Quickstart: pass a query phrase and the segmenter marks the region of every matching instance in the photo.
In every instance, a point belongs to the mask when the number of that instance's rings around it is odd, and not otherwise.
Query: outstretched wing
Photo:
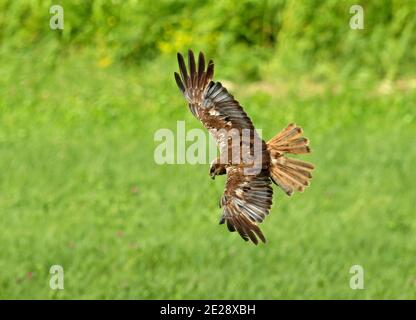
[[[240,105],[221,83],[212,81],[214,70],[214,65],[211,59],[205,71],[205,56],[200,52],[197,68],[193,52],[189,49],[188,56],[189,74],[182,55],[178,53],[178,62],[180,71],[180,75],[175,72],[175,78],[178,86],[184,95],[191,111],[203,124],[214,138],[219,146],[221,158],[228,160],[223,163],[227,162],[240,163],[246,160],[241,153],[243,141],[239,146],[232,143],[232,139],[228,139],[237,131],[241,141],[243,134],[249,134],[251,139],[247,148],[257,159],[252,159],[248,160],[258,163],[261,161],[260,156],[262,156],[266,146],[257,134],[252,122]],[[255,142],[258,142],[263,150],[257,155],[253,152]],[[240,157],[232,158],[240,152]],[[263,161],[269,157],[262,157]],[[243,129],[248,131],[243,133]]]
[[[221,217],[220,224],[226,223],[228,229],[232,232],[237,231],[244,240],[248,241],[250,239],[255,244],[259,243],[257,237],[266,243],[266,240],[257,223],[261,223],[269,213],[272,203],[273,190],[272,188],[268,170],[263,170],[257,175],[245,175],[241,167],[231,167],[228,172],[228,176],[225,190],[220,205],[223,209],[223,213]]]
[[[193,52],[189,50],[188,55],[189,75],[182,55],[178,52],[178,59],[180,75],[175,72],[175,79],[178,86],[184,95],[191,111],[202,123],[215,138],[220,148],[221,155],[227,154],[227,159],[232,158],[232,162],[228,162],[227,172],[228,176],[225,191],[221,201],[223,212],[220,223],[226,223],[230,231],[237,231],[246,240],[251,239],[256,245],[259,237],[265,243],[265,238],[257,224],[261,222],[269,212],[272,202],[272,189],[269,174],[270,157],[268,152],[266,143],[258,136],[252,122],[240,105],[221,83],[212,81],[214,66],[213,61],[209,61],[206,71],[204,54],[199,54],[197,69]],[[244,129],[248,129],[250,135],[249,142],[242,139],[240,144],[236,145],[230,142],[228,133],[235,129],[242,138]],[[237,152],[241,156],[237,164],[233,162],[235,158],[231,157]],[[260,146],[257,151],[256,146]]]
[[[214,64],[212,60],[209,61],[207,69],[205,71],[205,59],[203,53],[199,53],[198,62],[198,68],[197,68],[193,52],[189,49],[188,56],[189,75],[183,57],[179,52],[177,55],[180,73],[180,76],[176,71],[174,74],[177,85],[184,95],[194,116],[198,118],[208,130],[225,128],[228,129],[234,128],[241,129],[245,128],[255,130],[251,121],[240,105],[221,83],[212,81],[214,73]]]

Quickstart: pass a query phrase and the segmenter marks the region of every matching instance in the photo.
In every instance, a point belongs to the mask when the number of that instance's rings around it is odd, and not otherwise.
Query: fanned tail
[[[309,140],[302,136],[303,130],[294,123],[290,124],[273,138],[267,142],[268,149],[271,157],[270,175],[273,182],[282,188],[288,196],[292,195],[295,190],[303,192],[305,187],[309,185],[312,177],[311,172],[314,168],[312,164],[295,159],[288,158],[285,154],[301,154],[310,153]]]

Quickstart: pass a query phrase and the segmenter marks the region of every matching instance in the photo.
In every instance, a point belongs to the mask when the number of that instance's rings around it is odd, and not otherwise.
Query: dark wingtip
[[[260,234],[258,233],[256,233],[257,235],[263,243],[266,243],[267,241],[263,234],[262,234],[260,230]]]
[[[193,51],[190,49],[188,49],[188,62],[190,69],[192,64],[194,67],[195,65],[195,60]]]
[[[189,49],[188,52],[188,59],[189,73],[192,86],[193,85],[195,85],[196,77],[196,64],[194,55],[193,51]]]
[[[258,240],[257,238],[251,230],[250,229],[247,233],[248,236],[252,242],[256,245],[258,245]]]
[[[203,53],[201,52],[199,52],[198,61],[198,76],[201,78],[205,70],[205,58]]]
[[[214,63],[212,59],[210,59],[208,63],[207,72],[206,70],[207,78],[207,79],[211,80],[213,78],[214,72]]]
[[[247,241],[245,242],[249,241],[249,238],[240,234],[241,238],[245,241]]]
[[[187,83],[188,76],[186,67],[184,59],[181,53],[178,52],[177,55],[178,62],[179,68],[182,78],[184,85],[188,84]]]
[[[180,75],[176,72],[174,72],[174,77],[177,84],[177,85],[182,92],[185,92],[185,88],[181,80]]]

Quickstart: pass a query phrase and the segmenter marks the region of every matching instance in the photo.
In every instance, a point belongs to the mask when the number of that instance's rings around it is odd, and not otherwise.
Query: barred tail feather
[[[314,168],[312,164],[299,160],[293,159],[286,157],[286,154],[301,154],[310,153],[309,140],[302,136],[303,130],[295,124],[290,124],[274,137],[266,143],[271,157],[270,175],[273,182],[281,187],[288,196],[292,195],[295,190],[301,192],[309,185],[312,177],[311,172]]]

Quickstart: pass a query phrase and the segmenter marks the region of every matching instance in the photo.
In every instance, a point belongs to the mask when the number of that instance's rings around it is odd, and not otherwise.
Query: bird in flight
[[[219,202],[222,213],[219,224],[226,224],[231,232],[237,231],[245,241],[251,240],[254,244],[258,244],[259,239],[265,243],[266,239],[258,226],[269,213],[272,203],[273,192],[272,182],[277,185],[290,197],[294,191],[302,192],[309,184],[312,177],[311,172],[314,168],[313,164],[287,157],[287,154],[304,154],[310,152],[308,139],[302,136],[302,129],[295,124],[290,124],[271,139],[266,142],[259,137],[252,122],[241,106],[220,82],[213,81],[214,71],[214,64],[212,60],[208,61],[207,68],[203,53],[199,54],[197,65],[193,52],[189,49],[188,54],[189,74],[183,57],[179,52],[177,55],[180,74],[175,71],[174,76],[177,84],[184,96],[193,115],[200,120],[216,141],[221,155],[211,163],[209,174],[214,179],[216,175],[227,174],[225,190]]]

